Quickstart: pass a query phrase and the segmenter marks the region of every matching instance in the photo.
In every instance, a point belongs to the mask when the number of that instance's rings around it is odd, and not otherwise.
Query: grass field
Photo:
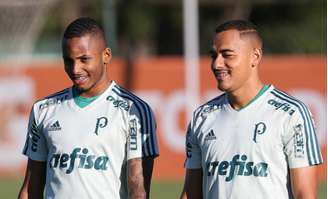
[[[182,188],[182,182],[166,181],[154,181],[152,184],[151,194],[151,198],[154,199],[178,199]],[[17,196],[18,191],[20,186],[22,182],[21,179],[13,178],[0,178],[0,198],[3,199],[15,199]],[[318,199],[326,199],[327,197],[327,186],[326,181],[325,183],[321,183],[318,189]]]

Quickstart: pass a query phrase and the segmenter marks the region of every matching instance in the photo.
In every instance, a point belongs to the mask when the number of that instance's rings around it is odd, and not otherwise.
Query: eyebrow
[[[83,55],[77,57],[75,57],[79,59],[82,58],[92,58],[90,57],[92,56],[88,55],[83,54]]]
[[[236,52],[234,50],[230,49],[222,49],[218,51],[221,53],[230,52]]]
[[[236,52],[234,50],[230,49],[222,49],[218,51],[215,49],[213,48],[209,50],[209,53],[212,54],[217,54],[218,52],[221,53],[225,53]]]

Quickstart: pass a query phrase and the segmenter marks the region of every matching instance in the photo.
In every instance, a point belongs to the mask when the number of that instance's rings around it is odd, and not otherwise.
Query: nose
[[[76,61],[71,61],[66,63],[65,62],[65,67],[66,71],[70,73],[71,74],[76,74],[80,73],[81,69],[81,65]]]
[[[75,61],[72,65],[72,69],[71,69],[73,74],[79,74],[81,70],[81,64],[79,62]]]
[[[213,59],[212,68],[215,69],[222,68],[224,65],[224,60],[221,54],[219,54]]]

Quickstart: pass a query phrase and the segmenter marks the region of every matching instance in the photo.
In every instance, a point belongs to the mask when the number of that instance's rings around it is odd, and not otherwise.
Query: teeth
[[[228,71],[224,70],[225,71],[217,71],[216,75],[217,77],[217,79],[221,80],[222,79],[227,76],[228,76]]]
[[[78,80],[82,80],[86,78],[87,77],[81,76],[77,76],[79,77],[74,77],[74,79]]]
[[[73,77],[74,81],[79,84],[80,83],[84,82],[87,78],[86,76],[77,76]]]

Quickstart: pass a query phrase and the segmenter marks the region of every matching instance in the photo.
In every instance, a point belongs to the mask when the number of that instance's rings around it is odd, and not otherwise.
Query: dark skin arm
[[[30,159],[28,159],[27,167],[26,169],[24,181],[19,193],[18,198],[19,199],[42,199],[43,197],[43,193],[45,184],[46,176],[46,162],[35,161]]]
[[[149,198],[151,180],[153,167],[154,159],[154,157],[146,157],[142,158],[137,158],[129,160],[128,161],[127,167],[128,177],[128,183],[129,199],[142,199]]]
[[[316,199],[317,197],[317,183],[316,172],[317,166],[312,166],[310,167],[298,168],[294,169],[290,169],[290,176],[292,188],[293,195],[295,199]]]
[[[184,187],[180,197],[180,199],[202,199],[202,169],[187,169],[185,178]]]

